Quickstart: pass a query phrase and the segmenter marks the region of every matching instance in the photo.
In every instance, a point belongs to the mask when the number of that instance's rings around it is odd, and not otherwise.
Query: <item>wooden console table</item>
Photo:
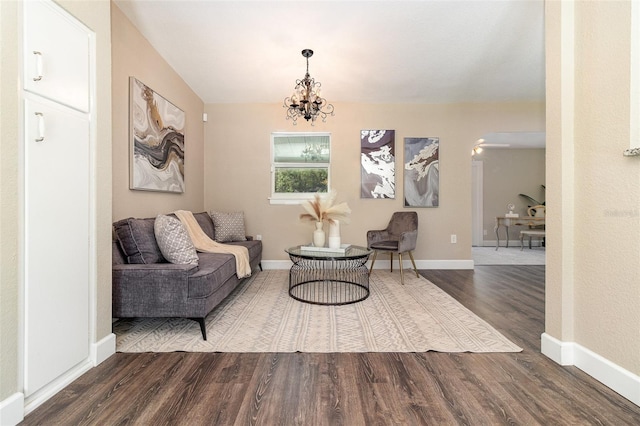
[[[502,225],[506,230],[506,247],[509,247],[509,227],[518,225],[531,226],[539,226],[545,224],[545,217],[524,216],[515,218],[509,217],[499,216],[501,217],[496,217],[496,221],[494,229],[496,237],[496,251],[499,247],[500,240],[499,233],[499,229]]]

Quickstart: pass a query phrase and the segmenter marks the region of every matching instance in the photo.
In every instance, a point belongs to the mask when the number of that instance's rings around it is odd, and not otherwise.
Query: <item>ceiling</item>
[[[322,94],[329,102],[402,103],[435,103],[533,101],[544,101],[544,0],[348,1],[229,1],[207,0],[115,0],[116,4],[160,54],[205,103],[279,103],[292,93],[296,80],[304,77],[306,62],[300,51],[306,47],[315,51],[308,64],[311,77],[322,83]]]

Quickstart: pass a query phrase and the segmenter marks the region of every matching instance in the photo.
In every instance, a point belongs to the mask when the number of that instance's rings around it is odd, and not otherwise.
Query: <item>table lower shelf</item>
[[[364,300],[369,296],[369,272],[362,262],[353,263],[344,261],[332,262],[323,261],[311,262],[306,261],[302,265],[294,264],[290,270],[289,283],[289,295],[293,298],[303,302],[322,305],[342,305],[354,303]]]

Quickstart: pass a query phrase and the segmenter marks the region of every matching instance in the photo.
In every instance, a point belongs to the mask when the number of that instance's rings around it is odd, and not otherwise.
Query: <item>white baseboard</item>
[[[634,374],[592,351],[576,343],[570,342],[563,342],[554,338],[546,333],[542,333],[541,342],[542,353],[557,363],[564,366],[572,365],[580,369],[635,404],[640,406],[640,376]]]
[[[263,270],[271,270],[290,269],[293,263],[289,260],[262,260],[261,262]]]
[[[560,365],[565,366],[573,366],[574,364],[573,343],[562,342],[546,333],[541,334],[541,352],[549,358]]]
[[[16,393],[3,401],[0,402],[0,426],[12,426],[18,424],[23,420],[25,415],[29,413],[56,394],[83,374],[101,363],[115,353],[116,345],[115,334],[111,333],[100,341],[91,345],[90,350],[90,358],[53,382],[29,397],[26,401],[23,393]]]
[[[474,269],[474,264],[473,260],[416,260],[416,265],[418,269],[447,269],[451,270]],[[406,268],[412,268],[411,262],[403,261],[403,266],[406,270]],[[378,261],[377,261],[374,269],[378,269]],[[386,267],[389,268],[389,263],[388,261]]]
[[[473,269],[474,265],[473,260],[416,260],[416,265],[418,269]],[[292,264],[291,260],[262,260],[262,266],[264,270],[290,269]],[[390,260],[378,260],[375,261],[374,269],[390,269]],[[403,260],[403,269],[412,269],[413,267],[410,260]],[[397,260],[394,263],[394,269],[398,267]],[[367,265],[369,268],[371,260],[369,261]]]
[[[14,394],[2,401],[0,401],[0,426],[14,426],[24,420],[24,393],[14,393]]]
[[[91,351],[90,356],[94,367],[98,365],[111,356],[116,353],[116,337],[114,333],[111,333],[96,343],[92,343],[90,351]]]

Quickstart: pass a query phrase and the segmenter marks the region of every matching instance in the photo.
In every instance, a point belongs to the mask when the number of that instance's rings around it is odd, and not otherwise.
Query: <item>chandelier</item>
[[[313,54],[312,49],[303,49],[302,56],[306,58],[307,66],[305,77],[301,80],[296,80],[293,96],[285,98],[283,107],[287,109],[287,120],[292,119],[295,125],[298,118],[303,116],[307,121],[311,120],[312,126],[319,115],[324,123],[328,114],[334,116],[334,109],[333,105],[327,103],[326,99],[322,98],[320,94],[321,83],[314,80],[309,74],[309,59]]]

